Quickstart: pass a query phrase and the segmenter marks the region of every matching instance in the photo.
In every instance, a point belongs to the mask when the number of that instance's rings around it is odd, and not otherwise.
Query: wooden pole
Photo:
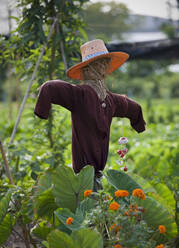
[[[7,158],[4,150],[3,145],[1,141],[1,138],[0,141],[0,149],[4,163],[4,167],[8,178],[10,182],[10,184],[14,185],[13,179],[10,171],[10,168],[8,164]]]
[[[32,75],[31,79],[27,88],[26,93],[24,97],[21,105],[20,108],[17,118],[16,123],[12,132],[10,140],[9,145],[13,143],[14,137],[16,133],[18,125],[20,121],[21,116],[25,106],[26,101],[29,95],[30,91],[32,85],[38,69],[40,63],[42,58],[45,51],[45,49],[50,38],[52,34],[54,28],[57,21],[57,18],[54,18],[54,21],[51,27],[47,38],[47,42],[44,45],[41,50],[41,52],[38,59]]]

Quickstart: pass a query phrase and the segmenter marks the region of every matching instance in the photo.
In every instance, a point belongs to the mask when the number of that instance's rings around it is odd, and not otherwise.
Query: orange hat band
[[[98,52],[91,54],[88,55],[82,60],[83,62],[95,57],[101,55],[109,53],[106,51],[98,51]]]

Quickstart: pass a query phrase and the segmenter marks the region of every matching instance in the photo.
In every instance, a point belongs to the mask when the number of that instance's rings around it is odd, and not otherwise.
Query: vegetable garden
[[[1,39],[2,54],[1,63],[7,62],[8,69],[12,72],[8,79],[13,82],[20,79],[25,89],[33,71],[37,60],[46,41],[55,16],[58,20],[47,45],[32,86],[15,135],[11,143],[11,136],[19,110],[19,105],[15,101],[11,103],[12,115],[9,119],[9,104],[5,102],[0,103],[0,111],[1,115],[0,124],[1,153],[0,160],[0,247],[5,248],[11,248],[19,239],[23,247],[65,248],[69,247],[82,248],[175,248],[179,247],[179,133],[179,107],[177,99],[151,99],[150,104],[148,99],[138,99],[144,110],[144,118],[147,123],[146,131],[138,135],[131,127],[128,119],[120,119],[114,118],[112,124],[108,160],[102,178],[102,187],[94,191],[94,171],[91,165],[84,167],[77,176],[72,170],[71,141],[71,122],[70,113],[61,107],[54,104],[49,119],[44,121],[36,117],[33,113],[39,87],[44,82],[49,79],[60,78],[66,80],[65,69],[78,60],[73,52],[79,50],[80,42],[86,39],[83,20],[80,16],[83,4],[87,1],[43,1],[21,0],[18,7],[23,9],[22,14],[18,21],[18,27],[8,41]],[[11,179],[5,167],[4,162],[10,170]],[[121,142],[121,137],[126,137],[126,142]]]

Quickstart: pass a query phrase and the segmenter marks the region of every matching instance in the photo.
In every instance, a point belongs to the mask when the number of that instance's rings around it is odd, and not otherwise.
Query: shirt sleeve
[[[49,113],[51,108],[51,104],[55,104],[60,105],[71,111],[73,111],[74,107],[74,94],[78,94],[77,86],[74,85],[61,80],[53,80],[45,82],[41,87],[40,86],[38,97],[34,111],[34,114],[43,119],[48,119]]]
[[[141,107],[138,103],[124,95],[114,94],[113,93],[116,107],[115,108],[115,112],[113,116],[116,117],[125,117],[129,118],[131,126],[139,133],[144,131],[146,123],[143,118],[142,108]]]

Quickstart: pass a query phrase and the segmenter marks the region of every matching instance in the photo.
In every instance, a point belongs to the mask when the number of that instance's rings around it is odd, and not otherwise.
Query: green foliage
[[[49,190],[44,191],[41,195],[35,198],[34,205],[35,209],[37,213],[38,217],[42,217],[47,216],[45,217],[51,218],[53,214],[54,210],[58,208],[58,206],[56,205],[54,197],[52,193],[52,189],[47,189]]]
[[[165,23],[161,25],[161,30],[164,34],[168,35],[166,36],[171,39],[176,37],[177,33],[176,29],[172,23],[166,23],[168,24]]]
[[[81,228],[81,225],[84,220],[84,218],[81,211],[80,213],[79,211],[75,213],[75,214],[70,211],[69,209],[65,209],[64,207],[64,209],[60,208],[55,211],[55,214],[58,218],[66,227],[67,229],[68,227],[71,231],[78,230]],[[66,224],[66,219],[67,221],[68,217],[72,217],[73,219],[74,220],[72,225],[70,225]]]
[[[64,233],[57,230],[55,230],[49,234],[48,238],[49,246],[51,248],[64,248],[73,247],[73,246],[77,248],[92,248],[90,247],[98,248],[102,248],[103,246],[101,235],[94,230],[92,230],[85,228],[87,229],[82,229],[78,231],[74,231],[71,236],[71,237],[68,235]]]
[[[93,184],[94,170],[92,166],[87,166],[82,169],[78,175],[75,175],[72,169],[68,167],[63,166],[59,166],[61,167],[58,167],[56,172],[52,174],[53,190],[54,197],[56,202],[59,207],[69,208],[72,212],[74,212],[79,204],[79,200],[80,201],[84,198],[83,194],[85,190],[89,189],[93,189]]]
[[[133,190],[137,188],[141,188],[142,187],[138,184],[137,184],[135,180],[128,175],[123,172],[115,170],[108,170],[107,173],[107,178],[110,184],[111,184],[117,189],[128,190],[131,194]]]
[[[156,228],[160,225],[164,225],[166,227],[168,236],[172,236],[175,237],[177,233],[177,228],[174,216],[171,215],[164,206],[151,197],[146,197],[147,198],[143,201],[140,201],[140,205],[144,207],[145,211],[144,212],[144,218],[147,223],[155,228]]]
[[[7,214],[3,219],[1,223],[0,224],[0,245],[2,245],[8,238],[12,231],[13,227],[15,223],[15,220],[11,214]]]
[[[48,235],[53,229],[52,227],[48,227],[46,226],[46,222],[44,221],[42,222],[37,226],[33,228],[32,233],[37,237],[43,240],[46,240]]]
[[[0,223],[1,223],[7,212],[11,198],[11,194],[12,194],[10,190],[9,190],[5,196],[1,199],[0,204]]]
[[[84,19],[87,25],[86,27],[86,31],[88,35],[90,40],[92,39],[99,38],[104,40],[105,42],[114,40],[116,38],[121,38],[121,34],[125,31],[129,29],[130,29],[131,25],[128,20],[129,12],[128,8],[123,4],[121,3],[117,3],[113,1],[109,2],[105,2],[89,3],[85,5],[83,13]]]

